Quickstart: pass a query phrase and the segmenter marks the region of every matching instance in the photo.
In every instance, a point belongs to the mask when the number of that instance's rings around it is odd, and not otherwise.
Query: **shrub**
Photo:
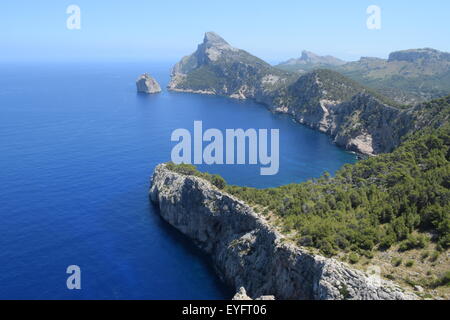
[[[408,238],[400,243],[399,251],[406,251],[414,249],[423,248],[427,245],[427,238],[423,235],[410,235]]]
[[[405,264],[406,267],[412,267],[413,266],[415,262],[412,260],[408,260]]]
[[[226,185],[226,182],[224,178],[219,175],[215,174],[217,175],[213,175],[211,179],[212,184],[216,186],[216,187],[220,189],[224,189]]]
[[[349,254],[348,259],[351,264],[356,264],[359,260],[359,255],[353,252]]]
[[[393,258],[392,261],[392,265],[396,267],[399,267],[402,263],[402,259],[400,258]]]
[[[439,285],[442,286],[446,286],[450,285],[450,271],[448,271],[437,281],[439,281]]]
[[[423,252],[421,255],[421,259],[424,260],[428,258],[429,256],[429,252],[427,251]]]
[[[430,261],[433,262],[437,261],[438,257],[439,259],[440,253],[438,251],[434,251],[430,257]]]

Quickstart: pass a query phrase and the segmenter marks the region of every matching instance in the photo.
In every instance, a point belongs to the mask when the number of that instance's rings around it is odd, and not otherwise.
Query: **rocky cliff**
[[[271,111],[289,114],[298,122],[319,130],[331,136],[335,143],[348,150],[369,155],[374,155],[389,152],[398,146],[404,136],[422,127],[415,124],[419,113],[427,122],[431,112],[421,112],[422,105],[400,110],[391,100],[334,71],[321,69],[299,76],[289,72],[284,72],[272,66],[242,50],[233,47],[215,33],[210,32],[205,34],[204,40],[195,53],[182,59],[173,69],[169,90],[221,95],[241,99],[252,99],[267,106]],[[411,54],[417,60],[426,53],[437,55],[434,51],[430,53],[426,52],[407,51],[394,54],[391,59],[410,59]]]
[[[156,80],[149,75],[149,74],[146,73],[142,75],[136,80],[137,91],[143,93],[152,94],[161,92],[161,90],[160,86]]]
[[[338,261],[311,254],[305,250],[289,243],[261,216],[257,214],[245,203],[219,190],[205,180],[197,177],[182,175],[169,170],[163,164],[156,167],[152,180],[150,194],[151,200],[159,207],[161,216],[169,223],[192,240],[211,257],[219,276],[227,283],[237,290],[244,287],[250,297],[273,295],[278,299],[416,299],[415,295],[404,291],[390,282],[369,276]]]

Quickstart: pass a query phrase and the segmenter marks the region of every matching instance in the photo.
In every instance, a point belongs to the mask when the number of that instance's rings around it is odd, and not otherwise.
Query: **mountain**
[[[341,66],[347,62],[329,55],[325,56],[320,56],[313,53],[309,51],[303,51],[300,58],[294,58],[276,65],[277,68],[288,71],[299,72],[301,73],[310,71],[314,69],[323,68],[328,68],[332,67]]]
[[[172,72],[172,78],[168,88],[174,91],[188,92],[223,95],[239,99],[256,98],[263,100],[270,96],[273,91],[280,87],[292,82],[296,76],[273,67],[269,64],[243,50],[235,48],[230,45],[222,38],[214,32],[207,32],[204,37],[203,43],[199,44],[197,50],[192,54],[183,58],[180,62],[175,65]]]
[[[442,52],[432,49],[419,49],[399,51],[391,53],[388,59],[370,58],[365,57],[356,62],[351,62],[333,69],[367,86],[379,91],[400,103],[411,104],[421,102],[448,95],[450,92],[450,53]]]
[[[429,48],[414,49],[392,52],[387,59],[363,57],[358,61],[345,63],[341,60],[329,56],[321,57],[304,51],[301,58],[289,60],[276,66],[280,69],[302,73],[321,68],[332,69],[370,88],[379,92],[400,104],[414,104],[445,96],[450,93],[450,53],[444,52]]]
[[[221,95],[241,99],[252,99],[265,105],[272,111],[291,115],[296,121],[326,133],[332,137],[335,143],[346,149],[365,154],[372,155],[389,152],[399,145],[403,137],[427,125],[437,116],[421,105],[415,107],[401,108],[393,101],[378,93],[335,71],[319,69],[302,75],[277,69],[260,59],[242,50],[233,47],[215,33],[208,32],[195,53],[182,59],[173,69],[169,90]],[[410,63],[403,60],[430,60],[425,53],[417,55],[409,53],[393,55],[392,59],[400,60],[404,63]],[[421,122],[416,127],[415,122],[420,118]],[[441,113],[440,118],[446,118]]]
[[[278,91],[278,95],[273,100],[272,110],[291,115],[296,121],[326,133],[332,137],[335,143],[346,149],[365,154],[377,154],[390,152],[401,143],[403,137],[426,127],[440,127],[448,121],[450,112],[448,108],[431,107],[426,103],[407,108],[397,108],[386,98],[374,92],[336,72],[329,70],[316,70],[300,77],[296,82],[284,89]]]

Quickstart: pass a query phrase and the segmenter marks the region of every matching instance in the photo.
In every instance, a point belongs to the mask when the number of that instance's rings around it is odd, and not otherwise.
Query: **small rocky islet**
[[[152,77],[147,73],[143,73],[136,81],[137,90],[139,93],[154,94],[159,93],[162,91],[160,86],[158,82]]]

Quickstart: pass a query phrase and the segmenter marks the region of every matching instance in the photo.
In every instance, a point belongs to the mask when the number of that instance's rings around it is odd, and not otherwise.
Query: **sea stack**
[[[137,91],[141,93],[143,93],[152,94],[161,92],[161,88],[157,81],[153,78],[147,73],[145,73],[139,77],[136,81]]]

